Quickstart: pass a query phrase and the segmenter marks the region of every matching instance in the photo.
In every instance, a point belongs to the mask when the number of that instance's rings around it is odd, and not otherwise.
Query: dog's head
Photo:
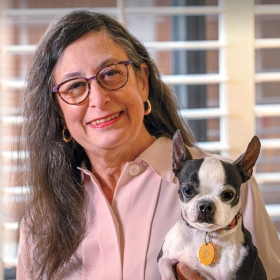
[[[182,212],[183,217],[191,226],[204,231],[214,231],[227,226],[239,211],[241,205],[240,196],[240,186],[249,179],[253,173],[253,169],[260,151],[260,142],[257,136],[253,137],[246,150],[237,160],[232,163],[225,162],[214,157],[208,157],[200,159],[193,159],[191,153],[184,144],[179,130],[174,134],[173,141],[173,171],[179,181],[180,186],[178,191],[181,202]]]

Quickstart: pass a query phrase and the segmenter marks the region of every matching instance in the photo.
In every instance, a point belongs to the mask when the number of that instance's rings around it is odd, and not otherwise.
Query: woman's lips
[[[120,112],[115,114],[114,114],[107,117],[95,120],[88,123],[89,125],[97,127],[102,127],[110,124],[116,121],[121,114]]]

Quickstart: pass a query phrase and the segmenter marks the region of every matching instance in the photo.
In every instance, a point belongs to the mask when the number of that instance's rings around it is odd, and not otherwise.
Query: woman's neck
[[[87,152],[87,154],[91,163],[92,170],[110,204],[113,198],[116,186],[121,174],[124,167],[126,163],[134,160],[155,141],[154,137],[147,133],[147,135],[139,140],[135,141],[134,143],[130,143],[130,146],[127,145],[122,147],[118,147],[113,149],[108,150],[104,149],[98,151],[98,153],[91,153]]]

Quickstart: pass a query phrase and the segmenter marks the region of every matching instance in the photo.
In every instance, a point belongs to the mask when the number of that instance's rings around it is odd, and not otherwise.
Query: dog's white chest
[[[192,228],[188,228],[183,220],[180,220],[169,232],[166,237],[163,247],[163,257],[177,260],[185,263],[191,268],[198,271],[207,279],[224,280],[232,278],[233,274],[236,270],[236,266],[241,262],[246,254],[246,250],[242,245],[243,239],[243,235],[238,233],[233,235],[229,235],[220,240],[211,235],[206,237],[204,232]],[[199,257],[200,248],[206,242],[204,241],[210,242],[210,238],[215,245],[215,262],[211,262],[208,266],[202,263]],[[212,258],[209,254],[206,258]]]

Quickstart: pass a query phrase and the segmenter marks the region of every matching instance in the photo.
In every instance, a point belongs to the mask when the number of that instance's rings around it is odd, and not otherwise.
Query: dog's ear
[[[243,183],[250,179],[251,176],[253,172],[253,168],[256,162],[259,155],[260,151],[261,144],[259,138],[256,136],[254,136],[248,145],[247,149],[246,150],[233,164],[239,169],[242,179]]]
[[[180,130],[177,130],[174,135],[173,138],[173,157],[172,155],[173,160],[172,167],[175,174],[176,174],[180,167],[182,162],[184,161],[193,159],[191,154],[187,148],[184,143],[181,135]]]

